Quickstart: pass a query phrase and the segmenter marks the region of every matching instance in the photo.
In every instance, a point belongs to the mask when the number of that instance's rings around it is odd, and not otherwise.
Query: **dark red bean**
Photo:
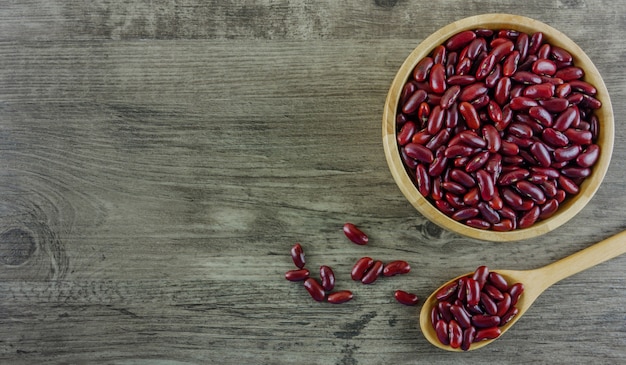
[[[445,42],[446,47],[449,51],[453,51],[458,50],[466,46],[473,41],[476,37],[476,33],[470,30],[466,30],[458,33],[448,39],[446,43]]]
[[[557,67],[555,62],[551,60],[547,59],[537,59],[532,66],[532,72],[538,75],[546,75],[553,76],[557,71]]]
[[[476,172],[476,177],[482,199],[485,201],[489,201],[493,198],[495,189],[493,180],[489,173],[482,169],[477,171]]]
[[[499,62],[504,58],[510,54],[514,50],[514,46],[513,42],[507,40],[496,46],[491,50],[491,55],[495,58],[495,62]]]
[[[359,281],[362,279],[366,271],[367,271],[371,268],[374,263],[373,259],[369,257],[361,257],[356,263],[353,267],[351,271],[351,276],[352,280]]]
[[[502,77],[496,85],[494,92],[494,99],[498,105],[506,105],[510,97],[510,93],[512,85],[510,77]]]
[[[538,204],[543,204],[546,200],[545,195],[541,188],[534,184],[526,180],[522,180],[517,182],[515,186],[520,193],[528,197]]]
[[[429,196],[431,188],[430,176],[426,168],[423,164],[419,164],[416,166],[415,177],[415,183],[418,190],[421,195],[425,197]]]
[[[402,113],[409,115],[415,113],[422,102],[426,100],[428,95],[427,92],[421,89],[417,89],[413,94],[411,94],[408,98],[402,107]]]
[[[297,269],[295,270],[290,270],[285,273],[285,278],[290,281],[301,281],[306,279],[310,277],[310,273],[308,269]]]
[[[343,227],[343,231],[347,238],[354,243],[360,245],[366,245],[368,242],[368,236],[364,233],[352,223],[345,223]]]
[[[456,304],[450,306],[450,312],[459,325],[464,329],[471,327],[471,317],[470,315],[465,308],[461,305],[456,305]]]
[[[595,164],[599,157],[600,152],[600,148],[597,144],[592,144],[587,147],[583,153],[576,158],[576,162],[579,166],[584,167],[590,167]]]
[[[486,147],[487,143],[484,139],[479,136],[475,131],[471,130],[466,130],[457,134],[460,140],[466,145],[473,147],[482,148]]]
[[[524,285],[521,283],[516,283],[511,286],[508,291],[511,297],[511,304],[512,306],[516,305],[520,297],[524,290]]]
[[[480,120],[477,112],[473,105],[468,102],[461,102],[458,106],[458,110],[461,115],[464,119],[468,127],[475,130],[480,128]]]
[[[477,82],[463,88],[458,95],[458,99],[461,101],[465,101],[469,102],[475,100],[481,96],[485,95],[490,89],[483,83]]]
[[[489,274],[488,278],[488,282],[496,288],[502,292],[504,292],[508,290],[508,283],[504,277],[500,274],[496,272],[492,271]]]
[[[480,314],[472,316],[471,321],[474,326],[478,328],[488,328],[496,326],[498,326],[500,322],[500,317],[492,315],[483,315]]]
[[[592,96],[596,95],[597,91],[597,89],[592,85],[584,81],[580,80],[573,80],[568,83],[573,90],[581,92],[590,96]]]
[[[561,175],[558,179],[558,185],[567,193],[573,195],[577,194],[579,190],[579,188],[577,184],[569,178],[565,176]]]
[[[483,265],[484,266],[479,266],[474,272],[472,275],[472,279],[476,280],[478,283],[481,290],[487,281],[488,275],[489,275],[489,271],[488,267]]]
[[[565,67],[558,70],[554,75],[554,77],[559,78],[567,82],[579,79],[583,77],[584,76],[584,72],[581,68],[572,66],[568,67]]]
[[[501,218],[497,211],[488,204],[484,202],[479,202],[477,206],[479,210],[480,214],[485,220],[491,224],[495,224],[499,222],[500,222]]]
[[[353,294],[351,291],[347,290],[341,290],[343,291],[339,291],[331,293],[327,296],[327,301],[330,303],[335,304],[339,304],[344,303],[353,299]]]
[[[480,287],[478,282],[472,278],[467,278],[465,282],[466,290],[465,288],[466,294],[466,300],[467,304],[471,306],[479,304],[480,298]]]
[[[486,313],[491,316],[496,316],[497,312],[497,304],[487,293],[483,292],[480,295],[480,303],[483,307],[484,308]],[[498,319],[498,324],[499,322],[499,317]]]
[[[452,305],[450,302],[438,302],[437,307],[438,311],[441,317],[446,323],[453,319],[450,309]]]
[[[413,73],[413,77],[416,81],[421,82],[426,81],[431,69],[434,64],[434,60],[430,57],[426,57],[420,60],[414,69]]]
[[[445,68],[443,64],[439,63],[435,63],[432,67],[430,71],[429,84],[433,91],[437,94],[443,94],[446,89],[446,81]]]
[[[514,111],[525,111],[532,107],[537,106],[538,106],[538,102],[528,97],[524,96],[517,96],[513,97],[513,95],[510,104],[509,102],[509,107]]]
[[[515,227],[512,220],[508,219],[501,219],[501,221],[493,224],[492,227],[495,231],[504,232],[513,230]]]
[[[435,327],[438,320],[441,319],[440,315],[438,311],[437,306],[433,306],[433,307],[430,313],[430,318],[433,328]]]
[[[526,178],[530,176],[530,172],[523,168],[516,168],[502,175],[498,180],[498,184],[503,185],[510,185],[516,182]]]
[[[454,103],[455,103],[461,91],[461,86],[457,85],[452,85],[454,86],[449,87],[442,96],[441,100],[440,101],[440,107],[443,109],[448,109]]]
[[[518,64],[520,60],[520,55],[519,51],[514,51],[508,55],[505,59],[503,63],[502,70],[502,74],[507,77],[509,77],[513,75],[517,70]]]
[[[517,307],[511,307],[508,312],[501,317],[500,326],[502,326],[509,322],[510,321],[518,314],[519,310]]]
[[[419,301],[418,295],[401,290],[396,290],[394,293],[394,298],[400,303],[408,306],[412,306],[416,305]]]
[[[448,324],[448,323],[443,320],[439,320],[436,324],[435,329],[436,334],[438,339],[441,343],[445,345],[449,345]]]
[[[591,171],[589,168],[579,167],[567,167],[562,169],[561,170],[561,174],[565,176],[572,179],[584,178],[588,177],[591,173]]]
[[[586,145],[591,144],[593,139],[593,135],[591,131],[580,130],[580,129],[569,128],[562,133],[568,138],[570,143],[581,145]]]
[[[482,80],[489,75],[495,66],[495,65],[497,61],[495,56],[492,52],[480,62],[478,63],[478,67],[475,76],[477,80]]]
[[[460,75],[456,74],[458,75],[448,76],[447,81],[448,85],[456,85],[463,86],[470,85],[476,82],[476,80],[474,76],[470,75]]]
[[[461,327],[455,320],[451,320],[448,325],[449,343],[449,345],[453,348],[458,348],[461,346],[463,338],[463,331]]]
[[[321,284],[325,291],[330,291],[334,289],[335,283],[335,276],[333,270],[329,266],[323,265],[320,268],[320,276]]]
[[[397,136],[397,141],[400,146],[403,146],[410,142],[417,128],[414,122],[410,121],[407,121],[402,127],[398,133]]]
[[[541,206],[541,209],[539,217],[542,219],[546,219],[553,215],[557,210],[559,206],[558,200],[554,199],[548,199],[545,204]]]
[[[572,160],[576,158],[582,151],[581,145],[573,145],[566,147],[558,148],[554,150],[554,158],[556,162],[560,162]]]
[[[480,193],[478,187],[475,187],[471,189],[463,196],[463,201],[466,207],[475,207],[480,201]],[[463,206],[460,210],[464,209],[464,207]]]
[[[452,297],[453,295],[457,293],[458,287],[459,286],[458,282],[453,282],[445,286],[436,292],[435,297],[438,301],[445,301]]]
[[[434,161],[434,156],[431,150],[422,145],[414,143],[409,143],[404,147],[407,155],[412,158],[425,163],[430,163]]]
[[[438,104],[431,111],[429,117],[427,121],[427,131],[430,135],[434,135],[441,130],[444,124],[444,120],[445,112]]]
[[[381,274],[383,270],[383,265],[382,261],[375,261],[373,265],[371,267],[364,275],[360,281],[364,284],[371,284],[375,282]]]
[[[435,64],[445,64],[446,62],[447,54],[447,50],[445,46],[443,45],[438,45],[432,52],[432,57]]]
[[[461,209],[455,212],[451,217],[451,218],[455,220],[460,221],[466,220],[477,216],[479,214],[479,210],[476,208],[464,208],[466,209]]]
[[[484,166],[488,160],[490,155],[489,151],[483,151],[478,153],[471,158],[468,162],[466,166],[466,172],[471,173],[475,171],[476,171]]]
[[[580,120],[579,109],[575,106],[573,106],[568,108],[564,111],[556,118],[554,123],[553,128],[560,131],[564,131],[568,129],[572,124],[577,124]]]
[[[583,93],[583,97],[581,103],[580,101],[580,106],[592,109],[597,109],[601,108],[602,104],[601,101],[591,96],[584,94]]]
[[[493,339],[494,339],[500,336],[501,332],[500,328],[496,326],[488,328],[482,328],[477,330],[475,335],[474,342],[479,342],[484,340]]]
[[[525,88],[524,87],[523,96],[536,100],[543,100],[550,99],[554,94],[555,89],[555,85],[548,83],[539,83],[541,84],[530,85]]]
[[[549,167],[552,162],[550,153],[546,145],[541,142],[534,142],[530,148],[530,152],[539,164],[543,167]]]
[[[389,264],[384,265],[383,272],[383,276],[387,277],[394,276],[400,274],[405,274],[410,272],[411,268],[409,263],[403,260],[397,260],[387,263]]]
[[[531,72],[525,71],[518,71],[510,77],[512,78],[512,79],[520,83],[525,84],[541,84],[543,79],[539,76]]]
[[[309,293],[311,297],[315,300],[319,302],[324,301],[325,297],[326,299],[326,294],[323,288],[317,280],[313,278],[309,277],[304,282],[304,286]]]
[[[541,137],[543,141],[550,145],[554,147],[563,147],[567,146],[570,142],[567,136],[563,133],[552,128],[546,128],[542,133]]]
[[[305,265],[306,261],[305,259],[305,255],[302,247],[300,243],[296,243],[290,250],[292,259],[296,267],[300,268],[301,270]]]
[[[461,349],[465,351],[468,351],[475,339],[476,332],[476,328],[474,327],[470,327],[463,330],[463,340],[461,345]]]

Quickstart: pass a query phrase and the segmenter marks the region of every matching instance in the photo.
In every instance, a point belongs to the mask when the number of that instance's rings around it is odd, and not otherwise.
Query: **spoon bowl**
[[[543,292],[551,286],[561,280],[613,258],[626,253],[626,230],[563,259],[538,269],[518,271],[514,270],[491,270],[503,276],[509,284],[520,283],[524,284],[524,290],[516,305],[519,311],[510,321],[500,328],[501,336],[517,322]],[[463,350],[442,344],[438,339],[435,330],[430,321],[430,315],[432,308],[436,306],[438,301],[435,297],[436,293],[445,286],[463,277],[470,276],[474,273],[465,273],[443,284],[425,300],[420,313],[420,327],[425,338],[436,347],[449,351],[462,352]],[[496,339],[473,342],[468,350],[476,350],[489,344]]]

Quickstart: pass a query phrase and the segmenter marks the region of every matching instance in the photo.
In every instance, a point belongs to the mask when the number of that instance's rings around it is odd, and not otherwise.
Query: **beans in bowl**
[[[582,181],[590,175],[601,151],[598,143],[599,121],[594,111],[602,107],[595,86],[583,80],[586,72],[575,64],[575,57],[566,50],[545,41],[542,32],[530,34],[508,29],[498,30],[476,29],[462,31],[454,35],[417,63],[401,92],[396,115],[396,137],[401,158],[418,191],[442,212],[453,219],[473,228],[506,231],[526,228],[553,215],[567,198],[577,194]]]

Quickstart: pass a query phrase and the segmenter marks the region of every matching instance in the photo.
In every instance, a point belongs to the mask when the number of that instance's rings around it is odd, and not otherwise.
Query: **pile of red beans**
[[[519,283],[509,285],[504,277],[496,272],[490,272],[486,266],[479,266],[473,274],[462,278],[440,289],[434,296],[438,301],[431,312],[431,322],[439,340],[442,344],[467,351],[473,343],[484,340],[498,338],[501,332],[500,328],[514,318],[518,313],[517,303],[524,289],[523,284]]]
[[[314,300],[321,302],[325,300],[330,303],[339,304],[349,301],[353,299],[353,293],[348,290],[333,291],[335,286],[335,275],[331,267],[324,265],[320,266],[319,280],[311,276],[310,272],[305,266],[306,262],[304,251],[300,243],[296,243],[291,249],[291,257],[297,269],[290,270],[285,273],[285,278],[290,281],[303,281],[305,289]],[[379,260],[375,260],[369,257],[361,257],[354,265],[351,271],[352,280],[359,281],[363,284],[372,284],[380,277],[389,277],[409,273],[411,269],[409,263],[403,260],[390,261],[386,264]],[[352,223],[346,223],[343,227],[344,234],[349,240],[358,245],[366,245],[369,240],[368,236]],[[415,294],[401,290],[396,290],[393,297],[401,304],[412,306],[417,304],[419,299]]]
[[[596,88],[584,80],[585,71],[574,64],[574,57],[566,50],[546,42],[541,31],[531,35],[513,30],[476,29],[457,33],[418,62],[401,92],[396,116],[397,140],[401,157],[420,194],[427,198],[442,212],[453,219],[474,228],[507,231],[529,227],[538,221],[552,216],[567,197],[578,194],[581,182],[589,175],[600,154],[600,148],[597,144],[599,121],[594,111],[601,107]]]

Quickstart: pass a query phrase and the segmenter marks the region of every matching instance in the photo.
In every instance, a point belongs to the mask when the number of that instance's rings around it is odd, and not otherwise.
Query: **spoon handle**
[[[568,277],[623,254],[626,253],[626,231],[624,231],[569,256],[539,269],[545,279],[546,287]]]

